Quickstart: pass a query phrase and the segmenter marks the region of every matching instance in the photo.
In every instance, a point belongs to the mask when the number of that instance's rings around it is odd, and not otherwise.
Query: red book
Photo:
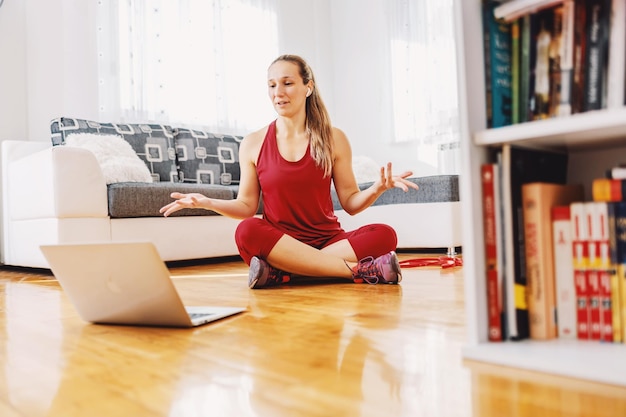
[[[586,274],[587,280],[588,304],[589,332],[589,339],[596,340],[601,340],[601,331],[602,327],[600,309],[600,292],[599,271],[596,269],[589,269]]]
[[[485,254],[488,318],[488,335],[489,341],[503,341],[502,326],[502,277],[502,266],[499,260],[498,253],[501,249],[499,243],[501,232],[498,226],[500,221],[499,184],[498,166],[494,163],[486,163],[481,166],[481,175],[483,198],[483,207]]]
[[[577,335],[578,339],[589,339],[590,334],[589,323],[588,294],[588,283],[586,271],[588,259],[587,232],[587,228],[585,224],[585,211],[583,202],[577,202],[570,205],[570,213],[572,221],[572,240],[574,279],[576,294],[577,316]]]
[[[608,342],[613,342],[614,338],[613,321],[612,294],[612,263],[610,249],[610,240],[609,217],[608,203],[604,202],[593,202],[593,212],[595,216],[593,238],[596,244],[596,256],[594,266],[598,271],[599,296],[600,334],[600,340]]]
[[[613,320],[612,299],[611,275],[608,270],[601,270],[599,276],[600,298],[601,331],[601,340],[607,342],[614,342],[613,326],[612,324]]]
[[[603,311],[603,295],[601,289],[601,281],[606,279],[608,286],[606,289],[608,292],[609,314],[607,319],[607,323],[612,337],[611,317],[610,306],[610,280],[608,274],[609,255],[608,250],[608,224],[606,203],[594,202],[587,202],[584,204],[588,241],[587,239],[588,253],[587,272],[589,303],[590,337],[593,340],[600,340],[602,337],[605,315]]]

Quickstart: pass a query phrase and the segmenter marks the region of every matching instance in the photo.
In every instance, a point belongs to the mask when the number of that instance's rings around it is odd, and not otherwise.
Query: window
[[[240,133],[258,128],[275,116],[267,100],[265,71],[251,71],[250,68],[266,68],[278,54],[278,40],[274,0],[180,0],[176,1],[158,0],[145,1],[121,0],[98,2],[98,38],[100,90],[100,117],[104,120],[143,122],[149,121],[197,127],[219,129],[221,133]]]
[[[424,145],[443,145],[449,148],[450,144],[459,142],[459,128],[455,45],[453,25],[453,7],[452,0],[425,1],[395,0],[390,3],[391,9],[390,35],[392,88],[395,137],[397,142],[416,141]]]

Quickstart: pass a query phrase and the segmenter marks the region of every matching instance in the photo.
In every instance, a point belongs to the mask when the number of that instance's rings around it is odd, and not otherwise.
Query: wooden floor
[[[187,305],[245,305],[247,313],[191,330],[95,325],[83,323],[49,271],[8,268],[0,269],[0,417],[192,416],[284,417],[315,416],[430,416],[434,417],[497,416],[626,416],[626,389],[476,364],[463,364],[460,351],[465,339],[462,268],[443,270],[434,267],[405,269],[401,285],[320,284],[300,285],[264,290],[248,290],[246,266],[240,262],[170,265],[175,284]],[[401,259],[417,256],[403,253]]]

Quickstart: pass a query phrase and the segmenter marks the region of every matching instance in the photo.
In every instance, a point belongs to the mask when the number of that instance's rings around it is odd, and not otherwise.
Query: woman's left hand
[[[380,178],[381,186],[383,190],[387,190],[393,188],[399,188],[408,193],[410,187],[416,190],[419,189],[418,185],[405,179],[409,177],[414,173],[411,171],[406,171],[399,175],[394,176],[392,173],[392,163],[388,161],[386,167],[381,167],[380,172]]]

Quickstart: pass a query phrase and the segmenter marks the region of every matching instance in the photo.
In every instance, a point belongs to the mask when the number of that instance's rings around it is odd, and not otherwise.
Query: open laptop
[[[40,247],[54,275],[83,320],[94,323],[152,326],[179,327],[193,327],[218,320],[245,311],[242,307],[195,306],[185,307],[172,282],[168,268],[160,257],[154,245],[148,242],[130,242],[128,243],[101,243],[46,245]]]

